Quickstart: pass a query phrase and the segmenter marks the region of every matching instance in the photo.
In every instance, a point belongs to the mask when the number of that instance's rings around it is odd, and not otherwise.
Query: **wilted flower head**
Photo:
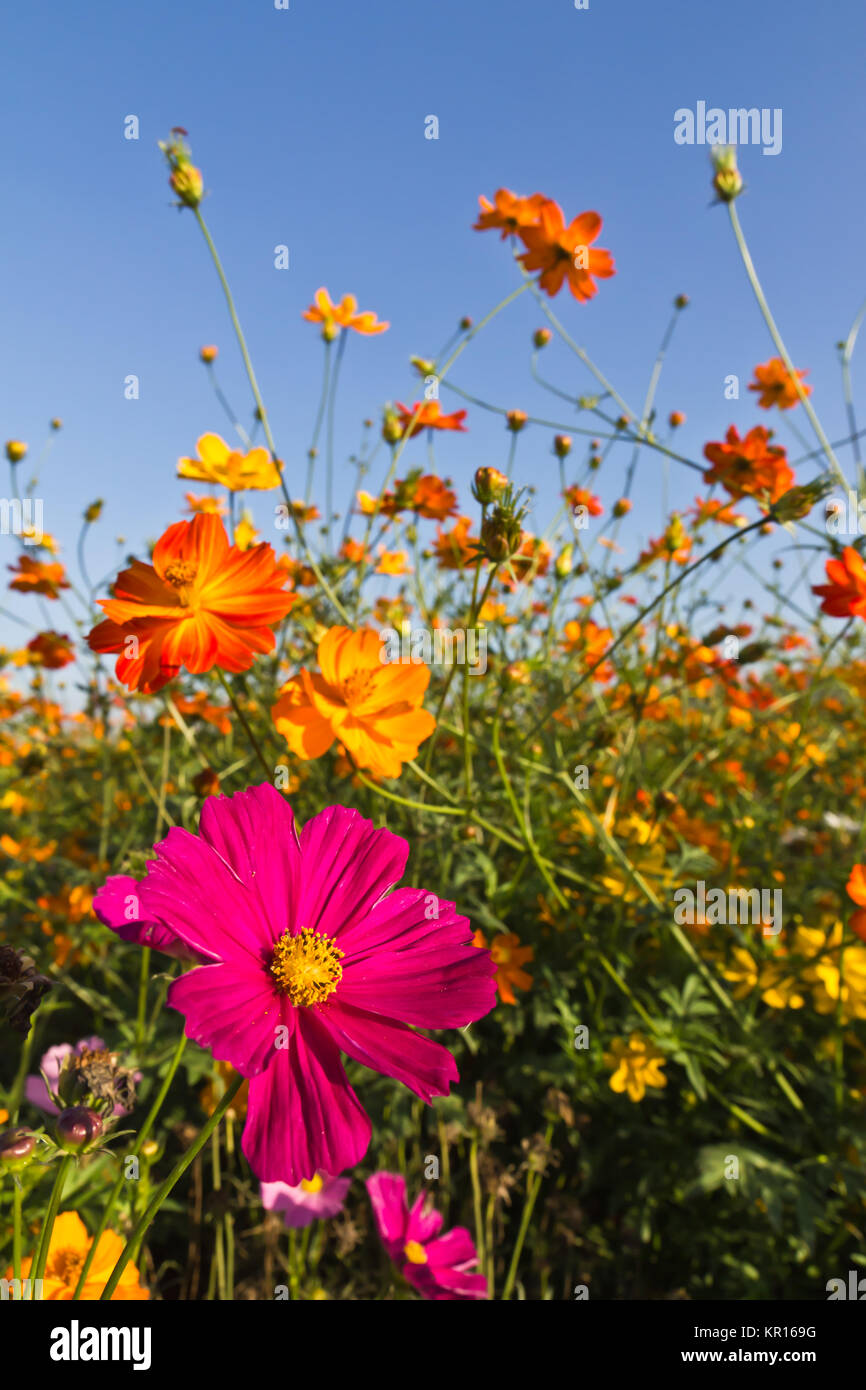
[[[45,993],[53,986],[51,980],[38,972],[33,959],[21,950],[2,944],[0,948],[0,1016],[16,1031],[25,1037],[29,1030],[31,1017]]]

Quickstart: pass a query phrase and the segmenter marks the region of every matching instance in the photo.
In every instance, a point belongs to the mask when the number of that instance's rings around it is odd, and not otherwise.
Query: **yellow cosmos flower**
[[[57,1216],[52,1232],[43,1281],[42,1298],[46,1301],[71,1301],[83,1266],[93,1242],[77,1212],[66,1212]],[[82,1300],[95,1301],[99,1299],[124,1248],[124,1241],[118,1234],[108,1229],[100,1238],[81,1296]],[[149,1292],[140,1285],[137,1267],[131,1261],[127,1264],[110,1301],[141,1301],[149,1299]],[[22,1280],[30,1275],[32,1258],[22,1260]],[[11,1266],[5,1275],[12,1279]]]
[[[665,1055],[643,1034],[636,1032],[631,1034],[627,1043],[619,1037],[613,1040],[610,1052],[604,1054],[604,1063],[614,1070],[608,1085],[617,1094],[626,1092],[633,1103],[642,1100],[648,1087],[661,1088],[667,1086],[667,1079],[660,1069],[666,1064]]]
[[[267,490],[279,486],[281,464],[275,464],[266,448],[254,448],[246,454],[231,449],[219,435],[207,433],[197,440],[197,458],[181,458],[178,463],[178,477],[225,486],[232,492],[248,490]]]

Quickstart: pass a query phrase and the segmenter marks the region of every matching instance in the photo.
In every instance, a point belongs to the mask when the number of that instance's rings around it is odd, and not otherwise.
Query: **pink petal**
[[[292,809],[272,785],[266,783],[231,796],[211,797],[205,802],[200,819],[200,834],[258,901],[260,917],[268,922],[273,942],[295,923],[300,893],[301,855]]]
[[[443,1217],[431,1203],[431,1194],[422,1189],[410,1210],[405,1235],[405,1241],[416,1241],[425,1246],[441,1229]]]
[[[175,958],[187,960],[204,960],[209,958],[194,951],[181,940],[174,932],[157,920],[144,920],[141,912],[140,883],[129,875],[110,876],[94,897],[93,909],[98,919],[124,941],[152,948]]]
[[[311,927],[339,939],[340,933],[365,918],[377,902],[402,876],[408,855],[408,843],[385,829],[377,829],[356,811],[340,806],[330,806],[309,820],[300,835],[305,877],[296,922],[297,929]]]
[[[183,829],[174,828],[156,848],[159,858],[148,864],[146,877],[139,887],[143,917],[155,916],[191,947],[213,959],[233,962],[242,968],[249,968],[254,961],[260,964],[270,956],[276,934],[269,924],[258,897],[249,891],[232,869],[209,844]]]
[[[185,1014],[185,1034],[203,1047],[211,1049],[216,1059],[228,1062],[245,1077],[257,1076],[278,1057],[276,1030],[281,1024],[293,1030],[295,1010],[269,985],[267,975],[260,969],[241,969],[233,964],[204,965],[189,972],[171,984],[167,997],[168,1006]]]
[[[401,1176],[380,1170],[365,1181],[380,1236],[388,1254],[392,1258],[402,1251],[408,1219],[405,1179]]]
[[[435,937],[428,937],[420,947],[395,951],[383,950],[357,963],[342,961],[343,975],[338,988],[339,1002],[425,1028],[463,1027],[488,1013],[496,1002],[495,967],[488,951],[480,950],[469,942],[457,945],[447,929],[438,945]]]
[[[431,1269],[448,1268],[454,1269],[477,1263],[477,1251],[469,1231],[463,1227],[455,1227],[444,1235],[426,1245],[428,1263]]]
[[[263,1182],[283,1181],[293,1186],[312,1178],[317,1171],[340,1172],[360,1161],[370,1142],[371,1125],[347,1079],[335,1046],[310,1009],[297,1010],[296,1025],[287,1049],[278,1049],[266,1070],[251,1080],[242,1148],[256,1176]]]
[[[456,1063],[445,1047],[413,1032],[402,1023],[340,1004],[335,999],[320,1011],[319,1019],[341,1051],[371,1069],[394,1078],[428,1102],[435,1096],[448,1094],[450,1083],[459,1079]]]

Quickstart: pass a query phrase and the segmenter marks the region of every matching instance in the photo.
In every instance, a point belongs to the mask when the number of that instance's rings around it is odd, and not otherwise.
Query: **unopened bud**
[[[533,335],[533,343],[536,349],[542,349],[550,342],[552,335],[551,330],[546,328],[538,328]]]
[[[731,202],[743,191],[743,180],[737,166],[737,157],[736,146],[715,146],[711,155],[714,171],[713,186],[720,201]]]
[[[564,435],[556,435],[554,438],[554,452],[557,457],[564,458],[571,452],[572,444],[572,440],[570,436]]]
[[[500,470],[490,467],[481,467],[476,470],[472,487],[473,495],[481,505],[486,506],[499,501],[508,487],[508,479]]]
[[[104,504],[103,499],[98,499],[88,506],[84,513],[84,518],[87,523],[91,524],[98,520],[101,514]]]
[[[215,361],[218,355],[218,347],[214,345],[206,345],[201,347],[199,354],[201,362],[209,364]]]
[[[8,1172],[18,1172],[29,1164],[35,1150],[37,1139],[36,1135],[25,1128],[14,1128],[0,1134],[0,1168]]]
[[[26,456],[28,449],[27,444],[21,441],[15,440],[11,440],[6,443],[5,450],[7,459],[11,464],[15,464],[19,462]]]
[[[71,1107],[61,1112],[55,1126],[55,1136],[59,1147],[64,1151],[70,1153],[80,1153],[101,1136],[103,1126],[102,1119],[96,1112],[84,1107]]]

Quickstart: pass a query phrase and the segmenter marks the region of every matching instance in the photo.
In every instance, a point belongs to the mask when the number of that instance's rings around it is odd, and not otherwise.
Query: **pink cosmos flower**
[[[184,950],[203,962],[170,985],[167,1003],[185,1015],[185,1034],[251,1080],[242,1149],[259,1180],[297,1185],[320,1171],[337,1174],[359,1162],[370,1141],[371,1125],[345,1074],[339,1052],[400,1081],[426,1101],[446,1093],[459,1074],[449,1051],[413,1030],[462,1027],[488,1013],[495,1003],[494,967],[488,953],[473,946],[471,926],[452,904],[414,887],[391,890],[404,872],[408,843],[343,806],[330,806],[312,818],[298,835],[290,807],[272,785],[264,784],[233,796],[208,798],[202,810],[199,836],[175,827],[159,845],[142,881],[111,878],[93,901],[98,917],[113,929],[129,928],[130,898],[156,949]]]
[[[468,1272],[478,1263],[476,1249],[467,1228],[456,1227],[443,1236],[439,1236],[443,1218],[435,1209],[424,1210],[428,1194],[421,1192],[410,1211],[407,1202],[405,1181],[402,1176],[382,1171],[371,1176],[366,1183],[381,1239],[386,1251],[406,1280],[426,1298],[434,1301],[451,1300],[485,1299],[489,1296],[485,1275]]]
[[[325,1219],[335,1216],[342,1207],[346,1193],[351,1183],[351,1178],[333,1178],[319,1172],[310,1180],[304,1180],[297,1186],[290,1186],[284,1182],[260,1183],[260,1194],[264,1209],[283,1212],[285,1225],[290,1228],[304,1227],[319,1219]]]

